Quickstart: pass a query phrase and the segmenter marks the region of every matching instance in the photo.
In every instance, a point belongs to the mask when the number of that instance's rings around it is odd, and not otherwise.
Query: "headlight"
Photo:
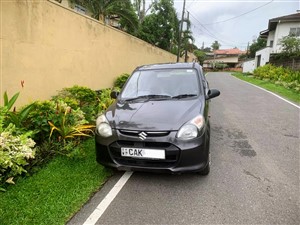
[[[108,137],[112,136],[112,129],[107,120],[105,116],[103,115],[101,115],[97,118],[96,123],[96,127],[98,132],[100,136],[104,137]]]
[[[200,136],[202,128],[204,127],[205,121],[203,116],[199,115],[184,125],[180,128],[177,134],[177,138],[184,140],[187,140],[195,138],[199,136]]]

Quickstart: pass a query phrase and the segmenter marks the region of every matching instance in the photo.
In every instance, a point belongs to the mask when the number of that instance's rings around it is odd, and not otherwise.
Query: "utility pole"
[[[188,56],[187,51],[188,53],[187,48],[188,47],[186,44],[185,49],[185,62],[187,62]],[[189,31],[190,27],[189,23],[188,21],[187,26],[187,31]],[[187,12],[187,19],[189,22],[189,13],[190,14],[188,10]]]
[[[186,0],[184,0],[183,6],[182,15],[180,26],[179,32],[178,45],[177,60],[177,62],[179,62],[180,54],[181,38],[183,26],[184,15],[185,9]]]

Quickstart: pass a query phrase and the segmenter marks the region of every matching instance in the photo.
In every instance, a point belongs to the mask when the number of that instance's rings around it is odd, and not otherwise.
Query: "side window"
[[[290,30],[289,35],[292,36],[298,36],[296,37],[300,36],[300,27],[296,28],[290,28]]]
[[[202,84],[203,84],[205,95],[207,95],[209,90],[209,85],[207,81],[205,75],[204,77],[203,73],[201,73],[201,76],[200,76]]]

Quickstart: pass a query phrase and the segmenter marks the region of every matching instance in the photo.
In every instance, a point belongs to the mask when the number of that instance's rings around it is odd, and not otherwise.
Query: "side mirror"
[[[206,96],[206,100],[208,100],[216,97],[220,95],[220,91],[216,89],[211,89],[208,91],[208,95]]]
[[[119,94],[119,92],[114,90],[113,90],[110,95],[111,98],[113,99],[117,99],[117,98]]]

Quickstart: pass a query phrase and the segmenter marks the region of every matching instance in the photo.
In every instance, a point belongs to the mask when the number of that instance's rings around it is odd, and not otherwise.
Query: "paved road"
[[[209,176],[203,177],[192,174],[174,175],[141,173],[135,172],[96,224],[254,224],[300,224],[299,195],[299,109],[270,94],[232,77],[227,73],[209,73],[208,78],[211,88],[218,88],[221,92],[221,96],[211,101],[211,138],[212,168]],[[82,224],[117,181],[123,173],[117,173],[103,188],[70,222],[70,224]]]

